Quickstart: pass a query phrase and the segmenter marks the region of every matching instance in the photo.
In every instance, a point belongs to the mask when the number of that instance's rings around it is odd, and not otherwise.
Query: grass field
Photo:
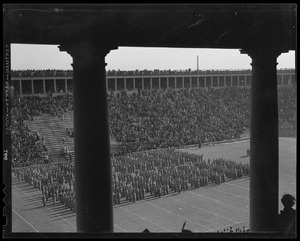
[[[150,232],[181,232],[182,225],[186,221],[185,228],[195,232],[217,232],[230,227],[249,228],[249,177],[227,182],[220,185],[210,185],[197,189],[192,189],[179,193],[172,193],[161,198],[151,198],[131,204],[124,203],[114,207],[114,232],[141,232],[148,227]],[[47,207],[42,206],[41,192],[25,183],[18,183],[16,177],[13,177],[12,183],[12,232],[76,232],[76,214],[65,207],[61,204],[53,204],[49,199]],[[279,145],[279,198],[285,193],[289,193],[296,196],[296,138],[280,138]],[[205,160],[221,157],[239,162],[249,162],[249,157],[246,156],[246,151],[250,144],[248,140],[239,142],[204,147],[200,149],[196,148],[184,149],[183,151],[202,154]],[[280,202],[279,209],[283,208]]]

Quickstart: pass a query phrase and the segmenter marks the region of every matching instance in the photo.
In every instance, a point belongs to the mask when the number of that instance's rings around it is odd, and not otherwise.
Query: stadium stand
[[[113,202],[115,206],[125,202],[135,202],[151,196],[161,197],[172,192],[179,192],[194,188],[199,188],[212,183],[218,184],[249,175],[249,165],[223,159],[205,160],[200,156],[173,150],[180,146],[234,139],[239,137],[249,125],[250,90],[245,88],[226,88],[222,89],[204,89],[160,90],[142,91],[137,94],[129,95],[125,93],[114,95],[108,95],[110,134],[114,141],[122,144],[122,150],[118,153],[112,154],[113,174]],[[20,182],[24,181],[33,186],[40,189],[43,195],[44,206],[51,197],[54,203],[59,201],[75,212],[74,165],[75,155],[73,149],[74,144],[73,99],[70,95],[43,98],[39,97],[19,97],[12,109],[12,137],[13,169]],[[278,90],[279,108],[279,128],[289,128],[291,133],[296,130],[296,89],[290,88],[282,88]],[[250,230],[244,229],[225,229],[218,232],[246,232]],[[63,160],[59,160],[59,156],[64,156]]]

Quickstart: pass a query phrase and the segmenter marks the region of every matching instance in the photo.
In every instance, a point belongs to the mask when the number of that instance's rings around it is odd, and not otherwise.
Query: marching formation
[[[19,168],[15,169],[15,174],[17,177],[19,182],[25,182],[42,191],[42,200],[44,207],[48,200],[52,199],[54,205],[58,201],[75,212],[75,191],[74,164],[73,162],[65,163],[67,162],[62,163],[39,165],[34,165],[27,167]]]
[[[124,156],[112,157],[113,169],[113,198],[114,204],[120,204],[122,200],[132,202],[143,199],[147,196],[161,197],[172,192],[179,192],[194,188],[198,188],[206,186],[210,183],[220,184],[228,180],[232,180],[249,175],[249,164],[237,163],[231,160],[227,160],[220,158],[212,160],[208,159],[206,162],[203,158],[203,155],[198,155],[185,152],[177,151],[173,149],[164,149],[160,150],[129,154]]]
[[[198,155],[177,151],[173,149],[165,149],[139,153],[130,154],[123,156],[112,157],[113,197],[113,202],[116,206],[122,202],[135,202],[152,196],[159,198],[172,192],[179,192],[194,188],[199,188],[207,185],[211,183],[220,184],[228,180],[232,180],[249,175],[249,165],[235,162],[231,160],[226,160],[222,158],[205,161],[202,155]],[[75,212],[75,193],[74,162],[63,162],[54,164],[34,165],[15,169],[15,174],[20,182],[24,181],[41,191],[43,204],[45,205],[49,199],[52,199],[54,204],[59,201],[60,202]]]

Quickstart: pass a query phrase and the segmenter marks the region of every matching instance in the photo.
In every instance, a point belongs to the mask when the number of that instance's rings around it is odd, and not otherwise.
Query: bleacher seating
[[[48,114],[44,114],[40,116],[34,116],[32,121],[30,120],[25,121],[31,131],[37,131],[40,135],[45,137],[45,142],[48,149],[49,157],[56,157],[63,156],[64,152],[63,151],[63,146],[68,147],[70,151],[74,150],[74,138],[69,136],[66,129],[66,126],[72,123],[71,116],[66,120],[68,124],[67,124],[59,118],[55,116]],[[65,136],[65,142],[63,145],[62,140]],[[72,115],[69,112],[68,115]]]

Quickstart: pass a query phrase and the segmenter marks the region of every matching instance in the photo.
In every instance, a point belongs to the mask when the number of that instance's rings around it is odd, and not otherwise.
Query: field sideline
[[[134,204],[122,203],[118,206],[114,206],[114,232],[141,232],[148,227],[150,232],[181,232],[182,225],[186,221],[185,228],[195,232],[217,232],[230,227],[249,228],[249,177],[240,179],[224,183],[220,185],[211,185],[197,189],[190,189],[179,194],[175,193],[170,194],[161,198],[149,198],[142,201],[138,201]],[[47,207],[42,206],[41,192],[25,183],[18,183],[17,178],[13,176],[12,185],[12,232],[76,232],[76,217],[74,213],[59,203],[54,205],[49,199]],[[279,198],[285,193],[289,193],[296,196],[296,138],[280,138],[279,145]],[[230,143],[225,143],[213,146],[205,146],[200,149],[196,147],[182,150],[185,151],[202,154],[205,160],[217,158],[221,157],[227,159],[235,160],[236,162],[249,163],[249,157],[246,156],[246,151],[249,146],[249,140]],[[283,208],[279,202],[279,209]]]

